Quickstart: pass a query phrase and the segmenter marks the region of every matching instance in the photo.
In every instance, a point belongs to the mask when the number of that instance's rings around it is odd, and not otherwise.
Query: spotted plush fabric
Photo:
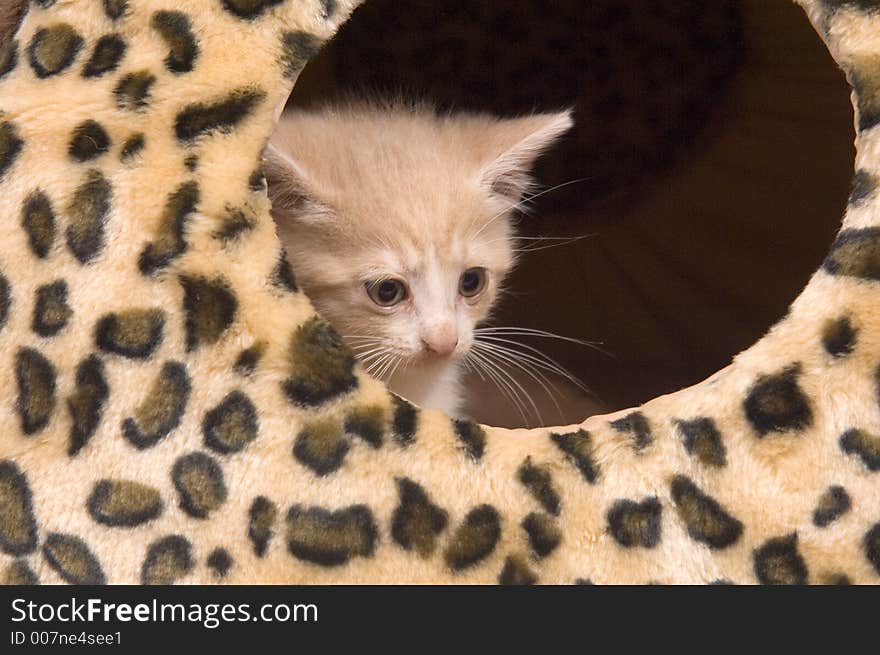
[[[61,0],[33,4],[0,63],[0,351],[7,370],[0,389],[0,581],[11,584],[192,583],[773,583],[880,583],[880,182],[880,1],[802,0],[807,13],[854,86],[858,153],[853,191],[841,232],[822,265],[783,321],[724,370],[703,383],[612,416],[595,416],[579,425],[514,433],[422,411],[367,376],[329,324],[316,315],[298,287],[275,234],[259,160],[276,115],[301,68],[352,10],[354,2],[273,0]]]

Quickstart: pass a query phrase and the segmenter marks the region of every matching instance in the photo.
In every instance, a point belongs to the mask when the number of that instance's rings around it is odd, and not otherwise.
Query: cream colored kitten
[[[538,155],[573,124],[568,112],[505,119],[475,114],[438,115],[428,106],[397,103],[387,106],[361,104],[284,114],[266,152],[265,166],[278,232],[298,281],[319,312],[333,324],[370,372],[387,381],[391,390],[417,404],[456,415],[460,412],[462,362],[473,346],[475,325],[488,317],[501,286],[515,259],[511,214],[530,185],[529,171]]]

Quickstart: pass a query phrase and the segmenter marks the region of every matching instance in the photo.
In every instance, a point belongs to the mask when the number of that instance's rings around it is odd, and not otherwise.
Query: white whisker
[[[578,241],[596,236],[595,234],[588,234],[549,244],[543,245],[534,245],[530,247],[526,247],[513,249],[513,252],[524,253],[535,252],[552,248],[569,245]]]
[[[539,367],[527,360],[520,360],[508,353],[500,353],[491,348],[483,352],[492,352],[498,358],[517,367],[538,383],[550,398],[557,410],[560,417],[563,417],[562,411],[556,399],[559,390],[540,369]],[[486,344],[476,343],[475,347],[481,349],[485,349]]]
[[[515,209],[519,209],[524,211],[526,204],[546,194],[566,186],[588,180],[589,176],[572,180],[562,183],[556,185],[537,193],[525,196],[490,218],[483,225],[471,238],[475,238],[492,223],[500,217]]]
[[[501,391],[503,396],[511,403],[518,413],[526,427],[530,425],[529,419],[524,406],[520,400],[516,391],[498,372],[494,370],[495,367],[485,361],[481,361],[481,365],[489,378],[497,388]]]
[[[523,352],[502,345],[498,343],[492,343],[482,342],[483,347],[508,354],[522,359],[528,361],[537,367],[546,371],[554,373],[571,382],[577,386],[586,393],[591,393],[584,383],[553,359],[534,347],[511,340],[497,338],[493,341],[499,341],[517,346],[525,349],[531,352]]]
[[[518,360],[517,357],[520,354],[513,351],[507,352],[503,350],[492,347],[482,343],[475,343],[474,347],[485,356],[492,358],[500,364],[511,365],[521,370],[540,383],[544,389],[555,403],[552,392],[544,385],[545,382],[551,386],[554,391],[558,391],[536,365],[526,360]]]
[[[513,385],[514,385],[530,404],[539,423],[543,424],[544,422],[540,412],[536,404],[530,395],[518,380],[508,371],[504,368],[503,363],[497,356],[492,357],[492,353],[483,351],[481,354],[489,361],[493,362],[498,372],[506,378]]]
[[[480,337],[509,336],[529,336],[537,338],[554,339],[577,344],[588,347],[611,357],[615,356],[599,346],[603,343],[602,342],[592,341],[563,336],[550,332],[536,329],[510,326],[500,326],[498,327],[482,327],[474,329],[474,334]]]
[[[366,367],[367,372],[372,376],[374,372],[389,356],[390,358],[390,353],[386,352],[382,352],[375,356],[375,361],[370,362]]]

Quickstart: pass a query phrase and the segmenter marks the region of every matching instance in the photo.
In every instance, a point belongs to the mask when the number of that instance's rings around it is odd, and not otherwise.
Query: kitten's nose
[[[457,337],[453,340],[434,341],[424,340],[423,338],[423,344],[426,352],[431,355],[444,356],[451,354],[455,349],[458,342]]]
[[[453,327],[443,327],[422,335],[422,343],[426,353],[433,356],[445,356],[454,352],[458,343],[458,335]]]

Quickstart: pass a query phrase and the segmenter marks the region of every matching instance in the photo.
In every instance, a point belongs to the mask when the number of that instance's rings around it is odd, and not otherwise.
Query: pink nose
[[[435,356],[445,356],[451,354],[456,348],[458,341],[457,337],[453,337],[451,338],[435,338],[427,339],[423,338],[422,342],[425,350],[428,354]]]

